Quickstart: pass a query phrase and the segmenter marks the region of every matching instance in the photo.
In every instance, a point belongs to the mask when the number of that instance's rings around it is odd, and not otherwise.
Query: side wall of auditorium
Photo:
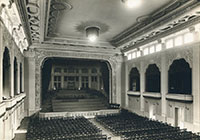
[[[186,128],[197,133],[200,129],[200,49],[200,28],[199,23],[181,30],[177,31],[160,38],[159,37],[153,41],[140,46],[139,45],[139,49],[134,49],[130,50],[125,53],[125,67],[124,74],[125,89],[122,93],[122,95],[125,99],[124,103],[124,107],[131,111],[146,117],[168,123],[174,126],[178,126],[182,128]]]

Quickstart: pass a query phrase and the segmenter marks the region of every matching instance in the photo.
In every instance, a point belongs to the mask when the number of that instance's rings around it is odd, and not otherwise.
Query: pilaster
[[[82,85],[82,79],[80,75],[79,77],[79,91],[81,89]]]
[[[20,62],[17,62],[17,93],[20,93]]]
[[[91,75],[89,73],[88,80],[88,87],[91,88]]]
[[[3,43],[2,39],[3,41],[2,37],[3,39],[2,28],[2,24],[0,21],[0,104],[2,102],[3,90],[3,46],[2,41]]]
[[[127,109],[129,104],[128,101],[128,95],[127,94],[129,82],[129,74],[128,63],[126,63],[125,66],[125,106]],[[126,59],[127,59],[127,58],[126,57]]]
[[[26,91],[24,90],[25,88],[25,81],[24,83],[25,79],[24,74],[25,70],[24,59],[23,57],[21,64],[22,62],[22,92]]]
[[[200,45],[199,45],[195,47],[193,47],[193,60],[192,77],[192,85],[193,101],[193,123],[195,127],[194,128],[196,132],[198,131],[199,133],[200,129],[200,85],[199,87],[200,83],[200,48],[199,50]]]
[[[140,63],[140,111],[143,112],[144,112],[144,99],[143,94],[145,91],[145,74],[144,63],[142,60]]]
[[[35,84],[36,80],[35,79],[35,59],[32,57],[26,57],[25,60],[25,79],[26,81],[25,86],[25,90],[27,95],[26,100],[25,110],[27,110],[27,115],[29,116],[33,114],[34,112],[35,114],[36,109],[35,92]]]
[[[100,77],[98,73],[97,78],[97,90],[100,90]]]
[[[167,107],[166,95],[168,92],[168,69],[166,61],[166,55],[163,55],[161,58],[161,108],[162,106],[161,111],[162,111],[161,113],[163,114],[161,114],[165,122],[166,121],[166,117],[167,115],[166,116],[167,111],[166,113],[167,108],[166,105]]]
[[[61,89],[65,88],[64,87],[64,70],[65,69],[61,68],[61,76],[60,74],[61,78]]]
[[[11,87],[10,92],[10,96],[13,97],[14,95],[14,59],[13,54],[11,49],[10,53],[11,51],[10,56],[10,89]]]

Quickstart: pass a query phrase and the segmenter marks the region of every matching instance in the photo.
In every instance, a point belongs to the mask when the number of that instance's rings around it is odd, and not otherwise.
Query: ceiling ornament
[[[72,5],[70,5],[70,4],[65,1],[67,0],[51,0],[49,16],[48,23],[48,29],[47,36],[51,36],[56,33],[56,26],[61,18],[62,18],[62,16],[65,11],[66,14],[66,11],[70,11],[72,9]]]
[[[165,26],[151,32],[145,35],[141,36],[141,37],[136,39],[136,40],[129,42],[131,43],[128,43],[132,45],[126,45],[122,48],[126,50],[132,49],[131,48],[131,47],[146,40],[154,37],[158,35],[159,34],[163,33],[169,30],[173,29],[178,26],[188,22],[189,21],[194,20],[192,19],[200,18],[200,14],[195,14],[197,15],[187,15],[182,18],[177,20],[170,23]]]
[[[140,23],[146,21],[144,20],[148,20],[152,17],[149,15],[145,15],[141,16],[136,19],[137,23]]]
[[[33,2],[32,0],[28,0],[26,4],[27,11],[28,15],[29,26],[30,30],[31,38],[33,42],[39,42],[40,32],[39,34],[40,29],[39,31],[40,27],[40,11],[39,2],[40,1],[36,0]]]
[[[141,22],[134,24],[134,25],[123,32],[114,37],[113,38],[111,42],[114,46],[117,46],[121,48],[126,46],[131,42],[133,42],[133,44],[137,44],[142,41],[143,43],[143,39],[138,41],[138,36],[141,36],[147,33],[147,32],[151,32],[153,29],[154,31],[153,32],[154,33],[146,35],[144,39],[145,40],[149,39],[150,37],[158,34],[160,32],[154,30],[162,26],[166,23],[173,20],[176,20],[176,18],[193,9],[199,5],[200,5],[197,1],[193,1],[183,0],[180,1],[178,0],[167,6],[163,8],[158,11],[156,11],[150,15],[150,18],[139,20]],[[195,15],[199,15],[199,13],[197,12],[193,14]],[[149,26],[149,25],[151,25],[150,29]]]
[[[84,34],[85,33],[85,29],[89,27],[98,27],[100,29],[100,33],[102,34],[107,32],[109,30],[109,26],[104,23],[97,21],[85,21],[87,22],[82,22],[78,25],[75,26],[76,31],[81,33]]]

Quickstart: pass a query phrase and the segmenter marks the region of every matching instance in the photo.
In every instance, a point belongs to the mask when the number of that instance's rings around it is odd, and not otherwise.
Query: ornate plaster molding
[[[40,36],[40,7],[39,2],[41,1],[37,0],[27,0],[26,7],[26,8],[28,15],[29,28],[31,36],[32,42],[39,42]]]
[[[131,62],[133,63],[129,63],[128,66],[128,73],[129,75],[131,71],[132,69],[133,68],[137,68],[140,73],[141,71],[140,66],[140,62]]]
[[[170,67],[174,60],[183,59],[181,58],[185,59],[185,61],[189,63],[190,68],[192,68],[193,64],[193,48],[191,47],[187,47],[183,49],[177,48],[173,48],[175,49],[169,50],[170,51],[166,52],[167,60],[167,65],[168,71]]]
[[[35,53],[34,55],[35,67],[35,97],[36,109],[40,109],[41,102],[40,104],[41,98],[41,69],[45,59],[52,57],[72,58],[88,59],[99,60],[101,60],[108,61],[111,67],[111,72],[112,80],[110,88],[112,89],[110,92],[111,95],[112,93],[113,100],[114,102],[117,101],[116,92],[116,85],[117,87],[116,80],[116,69],[120,62],[120,61],[115,59],[120,58],[120,56],[113,57],[105,55],[98,55],[92,54],[90,55],[82,53],[74,52],[75,53],[67,52],[68,51],[64,52],[62,51],[58,52],[43,50],[36,49],[31,52],[32,54]]]
[[[154,54],[150,55],[145,57],[144,56],[142,60],[144,64],[143,67],[144,72],[146,72],[146,70],[150,64],[156,64],[156,65],[159,69],[160,72],[161,70],[161,54]]]
[[[194,0],[188,1],[189,0],[184,0],[182,1],[178,1],[173,5],[171,5],[171,8],[169,7],[165,9],[159,13],[155,14],[152,18],[149,18],[142,23],[140,23],[134,26],[124,33],[123,33],[118,36],[112,41],[115,46],[119,46],[121,48],[126,51],[130,50],[132,48],[136,48],[139,44],[143,44],[143,42],[147,42],[147,41],[152,39],[153,38],[161,35],[166,34],[172,30],[179,27],[184,26],[185,23],[196,21],[194,20],[200,18],[199,7],[200,3]]]

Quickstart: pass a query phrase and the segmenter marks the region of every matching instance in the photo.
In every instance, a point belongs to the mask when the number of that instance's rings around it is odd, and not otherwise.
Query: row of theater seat
[[[29,125],[26,137],[27,140],[107,140],[107,136],[102,134],[101,130],[99,129],[90,122],[90,121],[83,117],[79,117],[75,118],[73,117],[61,118],[57,118],[49,120],[41,120],[37,117],[35,117],[30,119]]]
[[[163,123],[156,121],[151,120],[145,117],[142,117],[122,109],[121,113],[117,114],[112,114],[106,115],[96,116],[96,121],[97,121],[115,134],[122,137],[125,140],[200,140],[200,136],[191,132],[186,131],[185,129],[181,129],[177,127],[173,127],[165,123]]]

